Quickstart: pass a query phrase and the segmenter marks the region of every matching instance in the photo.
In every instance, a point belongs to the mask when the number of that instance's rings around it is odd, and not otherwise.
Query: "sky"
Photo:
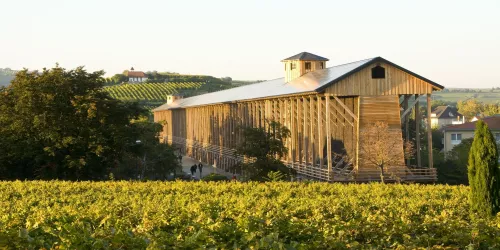
[[[418,0],[369,1],[259,0],[176,0],[144,0],[140,1],[118,0],[0,0],[0,68],[33,69],[49,68],[57,63],[68,69],[84,65],[89,71],[104,70],[109,77],[126,69],[168,71],[189,74],[201,74],[222,77],[228,76],[240,80],[274,79],[285,76],[280,60],[304,51],[310,52],[330,59],[326,67],[379,56],[447,87],[480,88],[500,87],[500,79],[497,75],[500,69],[500,1]]]

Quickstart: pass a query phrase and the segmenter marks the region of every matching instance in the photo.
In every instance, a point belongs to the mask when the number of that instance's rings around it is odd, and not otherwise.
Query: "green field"
[[[447,102],[452,102],[456,103],[458,101],[462,101],[474,98],[481,102],[488,103],[495,103],[500,102],[500,90],[496,90],[493,92],[491,92],[491,89],[479,89],[474,92],[435,92],[432,94],[433,100],[441,100]]]
[[[16,181],[18,182],[0,182],[0,244],[14,249],[62,248],[67,249],[248,249],[305,249],[388,248],[409,249],[422,248],[457,249],[500,248],[500,215],[490,220],[471,221],[468,214],[468,187],[436,185],[333,184],[323,183],[245,183],[165,182],[106,182]]]

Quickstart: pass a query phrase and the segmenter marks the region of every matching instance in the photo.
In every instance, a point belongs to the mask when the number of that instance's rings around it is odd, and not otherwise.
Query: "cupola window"
[[[292,70],[295,69],[295,63],[291,63],[291,68]]]
[[[324,62],[320,62],[320,69],[323,69],[324,67]]]
[[[371,69],[372,79],[384,79],[385,77],[385,68],[382,67],[378,65],[377,66]]]

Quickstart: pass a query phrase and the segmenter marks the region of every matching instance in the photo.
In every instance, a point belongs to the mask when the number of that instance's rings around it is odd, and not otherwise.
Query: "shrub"
[[[226,181],[230,180],[226,176],[213,173],[210,174],[202,178],[202,180],[207,181]]]

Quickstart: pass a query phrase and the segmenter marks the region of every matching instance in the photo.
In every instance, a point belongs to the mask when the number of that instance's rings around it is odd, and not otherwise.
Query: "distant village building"
[[[453,149],[453,147],[461,143],[465,139],[474,137],[474,132],[476,128],[476,124],[477,120],[473,122],[469,122],[457,125],[452,125],[444,127],[443,128],[444,137],[443,141],[444,147],[444,152],[448,152]],[[481,119],[486,123],[493,134],[498,145],[500,146],[500,116],[492,116],[486,117]]]
[[[443,127],[443,126],[450,125],[463,124],[465,121],[465,117],[457,111],[457,109],[453,107],[447,106],[438,106],[432,111],[431,116],[431,124],[433,128],[437,128],[439,129]]]
[[[131,70],[128,70],[124,72],[125,76],[128,77],[128,82],[131,83],[139,83],[144,82],[148,79],[145,73],[141,71],[134,71],[134,69],[132,66]]]
[[[285,142],[289,153],[281,159],[287,166],[296,170],[300,175],[324,181],[372,181],[381,179],[378,168],[364,159],[360,148],[367,141],[359,135],[362,130],[378,121],[387,123],[398,144],[393,151],[398,154],[398,164],[388,167],[385,172],[394,180],[423,181],[436,181],[436,170],[433,166],[432,150],[427,153],[429,165],[422,167],[420,136],[416,136],[417,166],[407,166],[404,158],[403,137],[409,141],[410,137],[409,117],[413,112],[416,118],[415,123],[420,124],[422,119],[419,109],[419,97],[425,96],[430,104],[431,92],[441,90],[445,87],[380,57],[371,58],[326,68],[327,58],[304,52],[282,60],[284,77],[276,79],[186,98],[173,99],[154,110],[154,121],[163,123],[163,130],[160,137],[163,141],[173,144],[188,156],[228,171],[246,158],[235,154],[235,148],[245,139],[239,127],[263,128],[267,121],[277,121],[290,129],[291,135]],[[427,129],[427,147],[432,149],[432,136],[431,129]],[[420,126],[416,126],[415,134],[419,134]],[[426,127],[432,127],[429,118]],[[431,113],[429,104],[426,112]],[[402,127],[409,132],[402,133]]]

